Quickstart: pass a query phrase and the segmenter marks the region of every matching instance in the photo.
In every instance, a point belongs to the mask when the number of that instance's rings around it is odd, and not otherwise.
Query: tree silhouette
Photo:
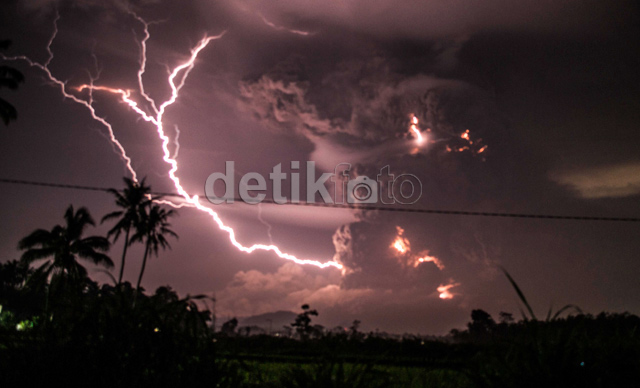
[[[86,208],[82,207],[75,211],[71,204],[64,214],[65,224],[55,226],[50,230],[39,229],[22,239],[17,246],[21,250],[26,250],[20,259],[27,264],[31,264],[36,261],[49,258],[50,259],[37,269],[48,276],[67,277],[77,279],[87,278],[86,268],[78,262],[78,258],[86,259],[97,265],[102,265],[108,268],[113,267],[113,261],[103,252],[107,252],[110,246],[108,239],[100,236],[82,237],[88,225],[95,226],[94,221]]]
[[[500,323],[503,324],[510,324],[514,322],[513,314],[511,313],[501,311],[499,314],[500,318]]]
[[[3,65],[4,66],[0,66],[0,88],[8,88],[14,90],[18,88],[19,83],[24,82],[24,77],[22,73],[15,69],[15,68]],[[0,117],[5,124],[8,125],[10,121],[17,119],[17,111],[12,105],[0,97]],[[8,40],[0,40],[0,50],[6,50],[12,42]]]
[[[55,301],[68,304],[78,296],[78,292],[88,282],[87,269],[78,262],[78,257],[109,268],[113,267],[113,261],[105,254],[111,246],[107,238],[100,236],[82,237],[88,225],[95,226],[94,221],[86,208],[82,207],[75,212],[71,204],[64,214],[65,224],[55,226],[50,230],[38,229],[19,241],[18,248],[25,251],[20,260],[28,265],[40,260],[49,259],[41,265],[29,279],[32,288],[45,290],[45,305],[44,310],[45,316],[49,308],[50,295],[56,296]]]
[[[131,241],[145,242],[145,251],[142,265],[136,288],[139,289],[146,266],[147,259],[150,254],[154,254],[157,258],[159,248],[165,249],[171,247],[165,236],[168,235],[178,238],[178,236],[170,227],[169,218],[178,214],[173,209],[168,211],[155,204],[153,204],[145,207],[149,210],[142,213],[140,228],[131,238]]]
[[[496,328],[496,324],[490,314],[483,310],[479,309],[474,309],[471,314],[472,322],[468,323],[468,329],[469,333],[473,338],[478,339],[487,339]]]
[[[17,319],[10,327],[15,328],[16,323],[22,320],[30,318],[38,313],[41,304],[44,300],[36,291],[27,286],[28,281],[35,271],[24,262],[16,260],[12,260],[5,263],[0,263],[0,328],[7,322],[7,315],[3,315],[3,311],[9,314],[9,321],[13,318]]]
[[[311,316],[318,316],[318,312],[314,308],[312,311],[307,303],[301,306],[303,312],[297,315],[295,322],[290,325],[296,330],[296,331],[302,340],[308,339],[310,335],[314,332],[314,328],[311,325]]]
[[[224,323],[221,328],[221,333],[231,336],[235,334],[235,331],[238,325],[238,321],[237,318],[233,317],[233,318],[225,322]]]
[[[360,326],[361,322],[360,320],[354,320],[351,327],[349,329],[349,336],[352,340],[356,340],[359,341],[363,339],[364,339],[364,334],[359,331]]]
[[[113,238],[114,243],[118,240],[119,236],[124,232],[124,244],[118,280],[119,285],[122,281],[126,255],[128,246],[133,242],[130,239],[130,234],[132,227],[136,234],[142,227],[141,223],[145,208],[151,203],[150,186],[145,185],[145,178],[140,182],[135,182],[127,177],[123,178],[126,188],[121,191],[114,189],[108,189],[116,198],[116,205],[122,209],[108,214],[103,217],[101,222],[113,219],[118,219],[117,223],[112,227],[107,234],[107,238]]]

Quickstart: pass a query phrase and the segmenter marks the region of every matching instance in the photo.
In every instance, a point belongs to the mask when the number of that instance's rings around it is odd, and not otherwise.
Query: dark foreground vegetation
[[[148,295],[140,285],[147,259],[169,246],[167,237],[176,237],[167,221],[174,213],[158,208],[145,185],[126,181],[126,190],[113,192],[120,210],[105,216],[104,221],[117,221],[107,236],[112,239],[125,238],[125,248],[120,258],[121,266],[125,265],[127,247],[137,242],[145,245],[143,263],[136,287],[112,276],[112,284],[98,284],[90,278],[81,262],[87,260],[110,269],[114,265],[107,254],[111,241],[99,236],[85,237],[86,229],[95,223],[86,209],[68,209],[63,224],[48,230],[39,229],[19,242],[23,252],[21,260],[0,264],[0,380],[3,386],[48,386],[53,383],[87,387],[146,387],[171,386],[194,387],[631,387],[640,387],[640,317],[628,314],[585,315],[571,305],[550,314],[544,319],[538,319],[515,282],[507,275],[529,314],[523,312],[521,321],[515,322],[510,314],[501,313],[499,323],[483,310],[473,310],[470,323],[464,331],[453,330],[449,336],[440,339],[406,336],[399,338],[360,332],[356,321],[350,329],[325,331],[311,323],[318,312],[306,305],[290,326],[291,335],[249,335],[251,330],[238,330],[236,320],[227,321],[218,332],[211,328],[212,314],[207,310],[204,296],[182,298],[169,287],[162,287]]]
[[[180,297],[170,288],[160,287],[152,296],[137,292],[128,282],[115,286],[98,284],[87,279],[81,287],[71,287],[46,296],[46,291],[24,286],[23,280],[34,272],[16,262],[9,262],[0,269],[3,308],[0,319],[0,373],[4,386],[45,386],[56,380],[71,386],[107,387],[187,386],[220,387],[637,387],[640,380],[640,318],[626,314],[577,315],[549,321],[529,321],[496,323],[490,318],[476,316],[467,330],[454,333],[449,339],[437,341],[408,336],[398,340],[356,332],[316,334],[305,339],[266,335],[242,336],[235,333],[214,332],[209,325],[211,314],[200,310],[194,300]]]

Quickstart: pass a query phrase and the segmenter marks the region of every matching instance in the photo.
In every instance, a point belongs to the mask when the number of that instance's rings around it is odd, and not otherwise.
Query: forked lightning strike
[[[109,136],[109,140],[114,144],[120,157],[125,164],[134,181],[137,181],[137,175],[132,166],[131,161],[121,143],[116,138],[111,124],[102,117],[98,116],[92,104],[92,95],[90,102],[80,99],[66,91],[66,82],[59,79],[54,76],[48,67],[54,57],[51,47],[58,33],[57,23],[61,17],[57,14],[54,22],[54,32],[48,42],[47,47],[48,56],[47,61],[43,64],[38,63],[25,56],[16,56],[10,57],[0,54],[0,58],[9,61],[16,61],[21,60],[26,62],[32,67],[36,67],[44,71],[50,81],[60,87],[60,90],[64,97],[84,106],[89,110],[92,118],[99,122],[107,128]]]
[[[298,30],[294,29],[290,29],[282,26],[279,26],[274,23],[270,21],[265,17],[262,14],[258,13],[258,14],[265,24],[270,27],[278,31],[285,31],[294,34],[304,36],[309,36],[311,33],[307,31]]]
[[[144,37],[140,41],[140,67],[137,72],[139,92],[152,109],[152,114],[147,113],[131,97],[131,91],[123,89],[104,86],[96,86],[93,82],[74,88],[77,92],[89,91],[91,103],[93,91],[99,91],[115,94],[145,121],[154,125],[162,143],[163,159],[171,167],[168,174],[179,194],[184,198],[185,203],[177,204],[162,199],[158,202],[176,207],[190,206],[210,215],[221,230],[227,232],[231,243],[239,250],[246,253],[251,253],[257,250],[261,250],[274,252],[278,257],[300,264],[314,265],[321,268],[334,267],[342,270],[342,265],[334,261],[322,262],[314,260],[299,259],[293,255],[281,251],[279,247],[275,245],[256,244],[246,247],[237,241],[235,231],[224,223],[216,212],[201,204],[197,195],[192,196],[184,189],[176,175],[178,168],[178,162],[169,150],[170,138],[165,134],[163,120],[166,109],[176,102],[189,74],[193,68],[199,54],[211,41],[221,39],[225,32],[215,36],[208,36],[202,39],[192,50],[188,60],[174,68],[169,74],[168,83],[171,89],[171,94],[168,100],[159,105],[145,91],[143,78],[146,68],[146,44],[150,36],[148,23],[136,14],[130,14],[144,26]],[[53,54],[51,46],[58,32],[57,23],[59,16],[57,16],[54,23],[55,28],[54,33],[47,46],[49,57],[45,64],[39,64],[24,56],[12,57],[1,56],[6,60],[24,60],[32,66],[37,67],[44,71],[50,80],[59,86],[64,96],[86,107],[90,111],[92,118],[105,126],[109,130],[110,139],[116,146],[134,180],[137,181],[137,175],[131,165],[131,160],[127,155],[124,148],[115,137],[111,124],[97,114],[92,104],[66,92],[66,83],[53,76],[48,66],[53,59]]]

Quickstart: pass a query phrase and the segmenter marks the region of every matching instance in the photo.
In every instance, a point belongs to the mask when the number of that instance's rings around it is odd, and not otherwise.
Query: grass
[[[463,372],[444,369],[431,369],[413,366],[377,365],[370,363],[363,363],[345,362],[325,359],[320,361],[305,363],[268,362],[253,361],[241,362],[243,373],[243,386],[256,387],[313,388],[317,387],[328,388],[377,388],[429,388],[433,387],[450,388],[460,388],[473,387],[472,382]]]

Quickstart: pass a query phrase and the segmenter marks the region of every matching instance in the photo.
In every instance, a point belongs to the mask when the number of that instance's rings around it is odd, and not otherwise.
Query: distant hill
[[[238,327],[249,326],[258,326],[268,331],[271,326],[271,330],[276,331],[280,331],[283,326],[288,326],[295,321],[297,314],[290,311],[279,311],[273,312],[251,316],[238,318],[239,323]]]

